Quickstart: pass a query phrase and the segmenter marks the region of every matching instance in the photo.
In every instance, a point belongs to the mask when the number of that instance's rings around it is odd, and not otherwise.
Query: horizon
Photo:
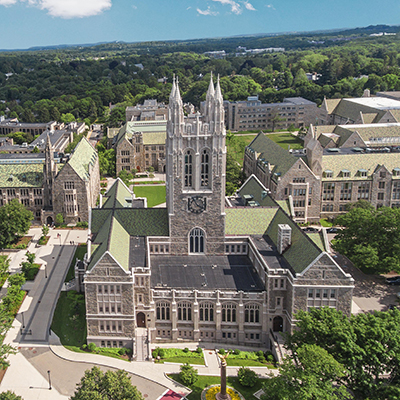
[[[135,0],[47,0],[0,0],[0,8],[3,23],[0,29],[0,49],[7,51],[28,50],[35,47],[74,46],[103,43],[122,42],[126,43],[168,41],[180,41],[217,38],[292,34],[308,32],[351,29],[373,25],[398,25],[398,15],[400,11],[400,3],[395,0],[388,0],[376,10],[376,3],[371,0],[337,1],[334,6],[326,0],[316,1],[306,0],[301,3],[295,0],[281,0],[278,4],[272,0],[175,0],[167,4],[158,0],[150,0],[143,2]]]

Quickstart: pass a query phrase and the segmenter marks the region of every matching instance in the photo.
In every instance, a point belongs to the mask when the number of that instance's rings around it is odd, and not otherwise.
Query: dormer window
[[[344,177],[350,177],[350,171],[346,169],[343,169],[341,172],[341,176]]]
[[[327,178],[332,178],[333,176],[333,171],[329,170],[325,170],[324,173],[324,177]]]
[[[397,168],[394,168],[392,172],[393,172],[393,176],[400,176],[400,168],[396,167]]]
[[[359,176],[363,177],[367,177],[367,172],[369,172],[365,169],[359,169],[358,172]]]

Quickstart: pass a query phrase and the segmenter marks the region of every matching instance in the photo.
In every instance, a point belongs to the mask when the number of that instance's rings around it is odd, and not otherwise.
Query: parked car
[[[327,233],[337,233],[338,231],[339,230],[335,227],[332,227],[327,229]]]
[[[391,277],[386,279],[386,283],[392,285],[400,285],[400,276],[396,276],[398,277]]]
[[[306,232],[318,232],[320,231],[316,228],[312,227],[307,227],[302,229]]]

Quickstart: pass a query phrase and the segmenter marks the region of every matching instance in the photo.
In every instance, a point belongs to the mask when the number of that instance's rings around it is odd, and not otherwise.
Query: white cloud
[[[218,12],[212,11],[211,10],[209,6],[206,10],[202,10],[198,8],[196,9],[198,13],[198,14],[203,15],[210,15],[215,16],[219,13]]]
[[[18,1],[16,0],[0,0],[0,5],[7,6],[9,6],[14,4]]]
[[[276,10],[272,4],[268,4],[267,6],[266,4],[266,7],[272,9],[272,10]]]
[[[137,9],[137,6],[136,5],[132,5],[133,10],[134,9]]]
[[[0,5],[7,6],[15,4],[19,1],[46,11],[50,16],[59,17],[67,19],[74,18],[82,18],[97,15],[110,8],[112,4],[110,0],[0,0]],[[134,5],[133,8],[137,8]]]
[[[232,0],[213,0],[214,2],[218,2],[224,5],[229,5],[231,8],[231,12],[232,12],[238,15],[242,13],[242,9],[239,3],[236,2]]]
[[[247,1],[244,1],[243,3],[246,9],[252,11],[256,11],[256,10],[252,4]]]
[[[190,6],[189,5],[186,9],[187,10],[189,10],[193,7]]]

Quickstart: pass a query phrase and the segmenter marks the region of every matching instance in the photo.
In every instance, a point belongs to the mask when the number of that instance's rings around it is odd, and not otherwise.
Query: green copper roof
[[[278,231],[278,224],[288,224],[292,230],[291,246],[283,253],[284,258],[286,259],[296,273],[302,273],[321,253],[321,249],[306,235],[304,233],[292,219],[280,209],[276,213],[267,230],[267,233],[275,245],[277,245]]]
[[[258,202],[260,206],[276,207],[277,205],[275,201],[268,195],[267,190],[264,186],[253,174],[246,181],[238,191],[238,193],[242,198],[246,195],[252,195],[254,201]]]
[[[225,210],[226,214],[225,229],[226,235],[263,235],[267,232],[268,227],[279,208],[261,207],[250,208],[246,207],[241,207],[239,208],[229,208]]]
[[[89,165],[94,165],[98,156],[96,151],[93,147],[89,142],[84,136],[75,148],[73,153],[68,163],[71,166],[81,179],[85,180],[89,180]]]
[[[28,188],[43,187],[43,173],[44,163],[34,163],[30,164],[0,164],[0,188]]]
[[[283,176],[293,165],[298,159],[280,146],[274,142],[261,132],[254,139],[247,147],[255,151],[257,156],[257,159],[261,161],[262,160],[269,163],[273,172],[277,176]]]
[[[129,271],[129,258],[130,238],[129,234],[114,216],[112,220],[112,225],[109,237],[109,251],[116,260],[121,266],[124,270]]]
[[[143,144],[146,145],[164,145],[166,141],[166,133],[165,131],[163,132],[148,132],[143,134]]]

